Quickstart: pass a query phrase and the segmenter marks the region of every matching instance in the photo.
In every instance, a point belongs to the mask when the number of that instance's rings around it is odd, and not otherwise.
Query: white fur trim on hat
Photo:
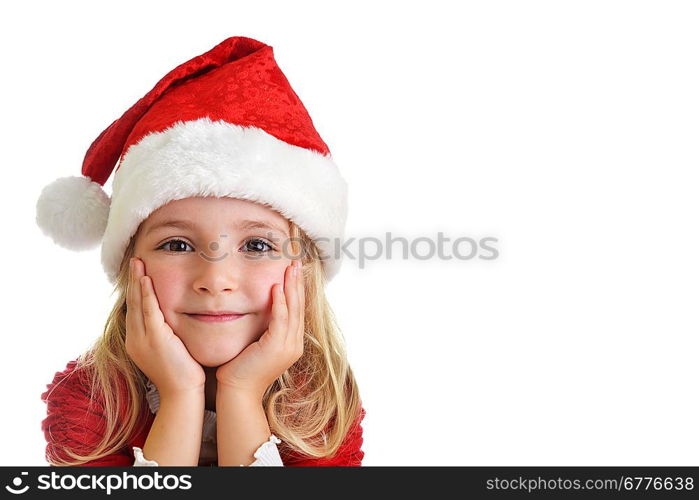
[[[323,262],[327,281],[336,274],[341,264],[341,254],[334,251],[336,239],[342,240],[347,214],[347,186],[331,156],[286,143],[256,127],[246,127],[205,117],[194,121],[179,122],[164,131],[150,134],[129,148],[114,176],[111,207],[102,245],[102,264],[111,283],[115,283],[120,264],[131,237],[141,223],[155,210],[171,201],[196,196],[234,197],[267,204],[302,228],[317,243]]]

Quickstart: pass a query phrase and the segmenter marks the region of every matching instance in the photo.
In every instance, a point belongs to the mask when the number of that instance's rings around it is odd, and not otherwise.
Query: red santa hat
[[[110,282],[114,284],[126,247],[142,221],[158,208],[171,201],[194,196],[233,197],[262,203],[270,206],[302,228],[318,244],[327,281],[337,274],[342,256],[333,252],[334,240],[343,238],[347,212],[347,186],[304,106],[275,61],[272,47],[248,37],[230,37],[206,52],[176,67],[96,138],[87,151],[82,166],[82,176],[62,177],[46,186],[38,199],[36,221],[39,227],[59,245],[72,250],[92,249],[102,242],[101,261]],[[102,189],[114,169],[111,199]]]

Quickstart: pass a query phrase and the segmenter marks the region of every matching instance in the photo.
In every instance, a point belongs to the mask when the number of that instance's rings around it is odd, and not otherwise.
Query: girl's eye
[[[272,246],[264,240],[256,238],[247,241],[244,246],[249,251],[256,253],[264,253],[275,250]],[[267,250],[264,250],[266,246]]]
[[[193,249],[189,244],[182,240],[177,239],[173,239],[166,242],[157,249],[162,249],[164,246],[167,251],[171,251],[175,253],[183,253],[176,250],[171,250],[174,248],[182,248],[181,244],[188,246]]]
[[[273,246],[264,240],[256,238],[247,241],[244,246],[245,251],[256,253],[266,253],[274,250]],[[158,249],[163,249],[175,253],[183,253],[179,250],[188,247],[194,250],[193,247],[186,242],[180,239],[171,239],[161,245]]]

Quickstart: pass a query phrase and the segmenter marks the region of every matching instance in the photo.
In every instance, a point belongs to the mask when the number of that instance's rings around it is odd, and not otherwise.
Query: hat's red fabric
[[[207,116],[213,121],[220,120],[244,126],[254,126],[289,144],[329,154],[329,149],[316,130],[307,110],[276,63],[271,46],[250,38],[237,36],[226,39],[208,51],[181,64],[165,75],[159,82],[97,137],[86,152],[81,173],[101,185],[105,184],[120,157],[126,153],[130,146],[137,143],[148,134],[165,130],[177,122],[194,120]]]

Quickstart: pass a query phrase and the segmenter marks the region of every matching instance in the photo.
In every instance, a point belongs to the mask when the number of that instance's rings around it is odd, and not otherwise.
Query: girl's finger
[[[146,333],[154,333],[162,330],[161,326],[164,321],[164,317],[161,310],[153,288],[152,281],[149,276],[143,276],[140,278],[140,282],[142,293],[142,303],[143,319]]]
[[[288,313],[288,324],[287,324],[284,337],[286,341],[295,340],[297,330],[299,326],[298,317],[299,308],[298,285],[298,269],[296,265],[296,261],[292,261],[292,263],[287,270],[287,275],[285,283]]]
[[[299,319],[298,336],[297,340],[302,346],[303,344],[305,329],[305,285],[303,273],[303,268],[302,263],[303,262],[299,261],[298,276],[298,288],[299,306],[299,310],[298,315]]]
[[[272,337],[282,336],[282,340],[287,323],[288,315],[284,291],[284,284],[278,283],[273,286],[272,318],[271,319],[269,328],[269,332]]]
[[[131,263],[129,286],[127,301],[127,314],[129,318],[130,325],[127,329],[127,333],[145,335],[145,324],[143,320],[142,309],[141,287],[139,281],[140,274],[139,271],[139,264],[135,258]]]

